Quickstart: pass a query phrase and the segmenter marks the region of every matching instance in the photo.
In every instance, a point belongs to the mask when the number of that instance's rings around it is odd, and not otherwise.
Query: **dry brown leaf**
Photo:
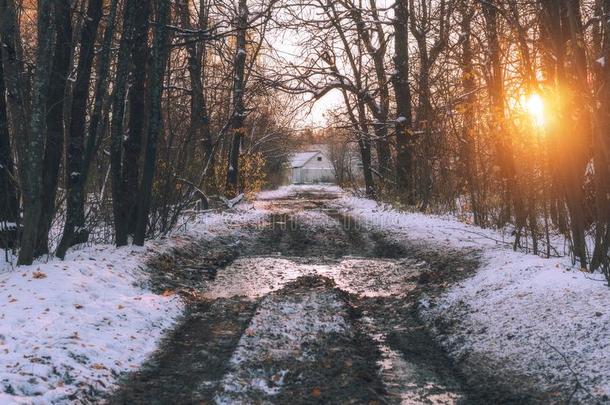
[[[317,397],[316,398],[321,396],[321,390],[317,387],[316,387],[312,389],[311,394],[313,397]]]
[[[43,279],[47,277],[48,276],[44,273],[39,271],[34,271],[32,275],[34,279]]]

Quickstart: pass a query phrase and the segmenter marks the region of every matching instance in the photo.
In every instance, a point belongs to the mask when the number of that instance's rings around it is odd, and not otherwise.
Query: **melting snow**
[[[475,249],[480,251],[482,266],[474,276],[453,287],[436,301],[423,300],[422,308],[425,318],[433,325],[435,320],[443,318],[457,321],[459,328],[441,341],[454,357],[475,353],[482,355],[504,368],[532,377],[544,388],[559,384],[568,389],[574,386],[573,368],[581,383],[599,400],[607,401],[610,396],[610,290],[600,274],[586,274],[575,269],[568,257],[548,259],[512,251],[503,241],[501,232],[480,229],[449,218],[397,211],[369,200],[344,196],[340,202],[358,220],[385,232],[398,240],[406,240],[442,249],[451,248]],[[589,396],[581,391],[581,399]]]
[[[72,394],[82,399],[86,392],[105,391],[112,388],[119,374],[137,369],[155,348],[164,331],[171,326],[182,311],[183,305],[178,297],[170,294],[156,295],[146,288],[147,275],[144,269],[146,261],[150,256],[199,238],[211,237],[228,232],[235,232],[243,223],[258,220],[267,214],[246,205],[240,209],[225,213],[193,216],[180,234],[169,239],[148,242],[144,248],[133,247],[93,246],[69,252],[65,261],[53,259],[46,263],[39,261],[32,265],[13,268],[10,263],[0,263],[0,403],[19,403],[30,404],[65,403]]]
[[[304,348],[317,341],[319,334],[340,333],[352,333],[346,320],[347,308],[332,290],[325,291],[308,291],[288,296],[271,294],[263,300],[244,335],[240,339],[238,346],[231,359],[231,368],[222,381],[221,393],[216,397],[216,403],[223,404],[249,403],[255,392],[269,396],[278,394],[288,370],[276,370],[272,367],[253,368],[252,364],[259,364],[263,358],[266,363],[275,363],[294,358],[295,354],[299,354],[298,361],[308,360],[309,354]]]

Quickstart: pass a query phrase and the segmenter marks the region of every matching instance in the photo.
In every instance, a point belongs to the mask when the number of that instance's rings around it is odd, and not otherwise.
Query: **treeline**
[[[19,249],[19,264],[51,251],[62,258],[72,244],[99,239],[122,245],[169,231],[194,202],[204,207],[213,196],[232,197],[262,185],[270,173],[277,180],[289,153],[296,113],[289,108],[301,95],[315,101],[333,92],[343,103],[332,115],[330,132],[350,143],[358,151],[366,194],[423,210],[453,210],[478,225],[513,229],[515,248],[524,247],[538,254],[555,255],[552,239],[557,234],[569,242],[570,251],[583,269],[610,271],[608,252],[610,241],[610,85],[610,0],[401,0],[379,3],[375,0],[258,0],[0,0],[0,243]],[[337,149],[333,152],[350,163],[353,156]],[[350,183],[356,181],[351,173],[344,174]]]
[[[182,212],[196,204],[205,208],[213,196],[229,197],[263,186],[267,174],[287,159],[286,137],[290,115],[280,95],[260,81],[265,37],[274,3],[219,2],[195,0],[0,0],[0,246],[18,249],[18,264],[30,264],[35,257],[52,252],[63,259],[69,247],[95,238],[121,246],[128,243],[143,244],[145,238],[169,231],[177,222]]]
[[[373,0],[311,0],[289,7],[290,21],[286,26],[298,33],[303,53],[297,63],[293,59],[287,72],[278,70],[271,80],[285,91],[319,99],[332,92],[340,94],[344,105],[335,113],[336,134],[348,132],[351,140],[359,149],[367,195],[396,200],[423,210],[440,209],[457,211],[477,225],[514,228],[514,246],[530,248],[534,253],[555,255],[551,240],[558,233],[568,240],[573,255],[583,269],[609,271],[608,251],[610,240],[610,183],[608,154],[610,142],[610,0],[397,0],[390,3]]]

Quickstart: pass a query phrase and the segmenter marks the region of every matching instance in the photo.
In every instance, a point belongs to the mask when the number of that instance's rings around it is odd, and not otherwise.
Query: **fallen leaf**
[[[105,369],[107,368],[103,365],[99,363],[94,363],[92,366],[93,369],[100,370]]]
[[[321,390],[317,387],[316,387],[312,389],[311,394],[314,397],[320,397],[321,393]]]
[[[77,309],[81,309],[84,307],[80,304],[74,304],[74,307]]]
[[[35,271],[34,273],[33,271],[33,278],[36,279],[43,279],[47,277],[48,276],[44,273],[39,271]]]

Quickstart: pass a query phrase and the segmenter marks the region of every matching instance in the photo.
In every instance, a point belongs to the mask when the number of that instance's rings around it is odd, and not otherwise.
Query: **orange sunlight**
[[[541,96],[537,93],[533,93],[522,99],[522,104],[525,110],[530,116],[534,125],[538,127],[544,126],[546,121],[545,118],[545,107],[544,102]]]

